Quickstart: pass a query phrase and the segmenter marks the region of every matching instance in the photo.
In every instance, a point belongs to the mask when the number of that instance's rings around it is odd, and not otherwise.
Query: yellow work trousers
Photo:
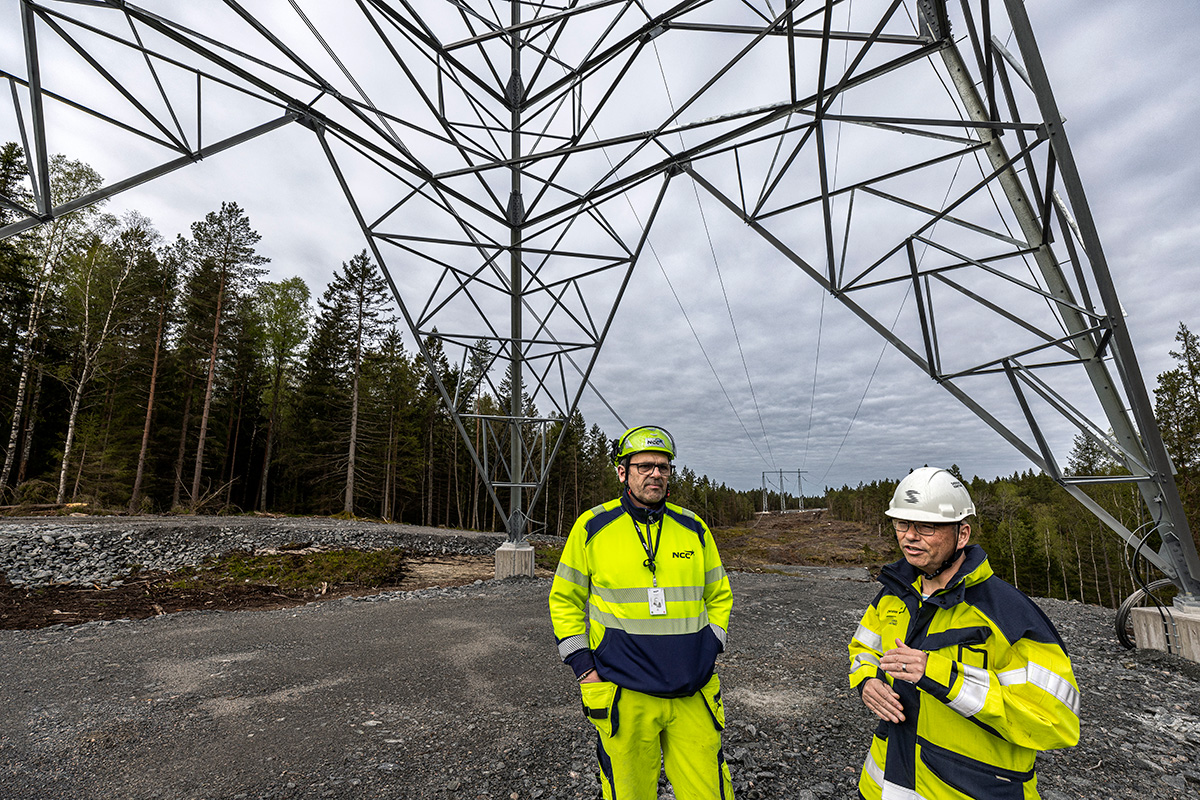
[[[698,693],[683,698],[663,698],[623,689],[610,682],[581,683],[585,713],[596,728],[598,737],[597,749],[604,800],[656,800],[660,770],[664,769],[678,800],[734,800],[731,778],[721,747],[721,732],[724,726],[724,710],[718,678],[715,674]]]

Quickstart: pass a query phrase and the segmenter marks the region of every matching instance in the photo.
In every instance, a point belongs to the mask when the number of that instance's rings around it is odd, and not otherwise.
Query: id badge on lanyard
[[[647,556],[645,564],[651,571],[653,587],[647,589],[649,610],[650,616],[663,616],[667,614],[665,595],[664,589],[657,586],[657,581],[655,563],[655,558],[662,535],[662,521],[660,520],[658,528],[658,538],[651,543],[647,541],[651,534],[651,527],[647,524],[646,538],[642,537],[641,531],[635,520],[634,527],[642,544]]]
[[[648,589],[649,614],[655,616],[666,615],[667,613],[664,589],[656,586]]]

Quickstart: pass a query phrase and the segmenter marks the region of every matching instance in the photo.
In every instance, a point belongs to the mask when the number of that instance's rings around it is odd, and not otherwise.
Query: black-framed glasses
[[[919,535],[928,537],[933,535],[939,530],[949,525],[955,525],[959,523],[939,523],[917,522],[893,518],[892,523],[894,528],[897,533],[907,533],[913,528]]]
[[[673,467],[669,462],[664,463],[656,462],[639,462],[637,463],[630,463],[630,468],[636,468],[639,474],[644,476],[649,475],[656,469],[664,476],[671,476]]]

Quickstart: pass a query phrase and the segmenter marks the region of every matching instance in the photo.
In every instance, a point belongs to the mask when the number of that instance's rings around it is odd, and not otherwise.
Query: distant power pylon
[[[768,475],[778,475],[779,498],[779,512],[784,513],[788,512],[784,479],[784,470],[762,471],[762,507],[764,512],[770,511],[769,504],[769,498]],[[796,470],[798,507],[801,512],[804,508],[804,499],[802,483],[802,476],[807,470]]]
[[[296,164],[322,157],[332,169],[427,363],[441,352],[467,377],[452,384],[434,369],[438,390],[515,543],[522,539],[561,437],[551,440],[552,421],[575,411],[650,231],[676,179],[692,180],[791,264],[858,317],[1132,545],[1143,541],[1088,496],[1086,486],[1115,481],[1135,484],[1150,511],[1161,544],[1147,558],[1193,600],[1200,591],[1200,564],[1095,225],[1022,0],[902,0],[649,3],[615,0],[576,5],[498,0],[477,3],[299,2],[272,5],[98,2],[20,0],[20,18],[5,22],[23,35],[24,52],[0,55],[9,112],[0,133],[22,144],[29,161],[28,192],[0,198],[12,218],[0,236],[9,236],[292,123],[313,131],[314,153],[295,153]],[[90,195],[62,200],[50,183],[50,153],[62,142],[130,153],[141,165]],[[1063,468],[1072,435],[1090,439],[1123,468],[1117,477],[1068,475]],[[490,412],[470,402],[481,385],[505,401]]]

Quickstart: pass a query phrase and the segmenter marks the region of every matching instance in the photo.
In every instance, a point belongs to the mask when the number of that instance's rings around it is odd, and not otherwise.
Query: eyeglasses
[[[898,519],[892,519],[894,529],[898,533],[908,533],[911,529],[915,529],[916,533],[922,536],[932,536],[939,530],[949,525],[956,525],[960,523],[938,523],[916,522]]]
[[[644,475],[649,475],[656,469],[664,476],[670,476],[673,468],[671,463],[649,462],[639,462],[637,463],[630,463],[630,468],[636,468],[639,474]]]

